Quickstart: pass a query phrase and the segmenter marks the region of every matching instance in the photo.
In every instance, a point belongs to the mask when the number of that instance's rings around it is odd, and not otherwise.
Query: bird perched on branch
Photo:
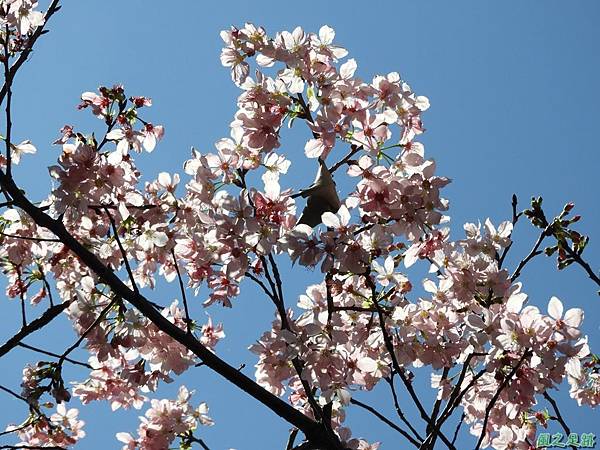
[[[307,202],[298,221],[298,224],[305,224],[313,228],[322,222],[321,217],[323,213],[328,212],[336,213],[339,209],[341,205],[336,189],[336,185],[330,172],[323,160],[318,158],[319,166],[316,178],[311,186],[302,190],[293,197],[300,196],[307,199]]]

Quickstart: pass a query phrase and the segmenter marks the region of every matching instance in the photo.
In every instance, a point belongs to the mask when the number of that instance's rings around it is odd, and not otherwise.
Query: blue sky
[[[338,40],[358,62],[358,74],[368,81],[374,75],[397,70],[418,94],[428,96],[433,107],[423,116],[427,132],[421,140],[438,165],[438,173],[454,180],[443,193],[451,202],[452,231],[455,238],[462,236],[462,223],[490,218],[495,222],[510,218],[510,196],[516,192],[524,208],[532,195],[543,195],[548,213],[558,212],[567,201],[575,201],[577,212],[584,216],[578,228],[592,239],[585,255],[595,268],[600,267],[600,236],[598,124],[600,116],[600,65],[598,58],[600,3],[590,0],[529,2],[449,1],[296,2],[266,1],[193,2],[189,1],[98,0],[94,1],[66,1],[16,81],[13,137],[32,140],[40,154],[16,169],[17,182],[35,198],[42,199],[51,186],[46,167],[54,162],[60,150],[50,145],[66,122],[80,129],[100,132],[101,122],[75,109],[81,92],[122,82],[130,95],[152,96],[155,106],[147,112],[151,119],[166,126],[166,137],[152,155],[145,155],[137,161],[149,179],[161,171],[180,172],[191,146],[210,152],[216,139],[228,136],[238,91],[219,61],[221,29],[248,21],[265,26],[270,34],[299,25],[312,32],[325,23],[336,29]],[[268,449],[285,447],[288,427],[246,395],[227,384],[203,367],[190,371],[160,393],[159,398],[171,396],[181,382],[196,390],[197,401],[208,401],[217,426],[200,432],[212,449]],[[576,266],[557,273],[552,260],[540,258],[525,269],[522,280],[532,303],[545,307],[551,295],[559,296],[567,306],[586,309],[584,328],[597,352],[600,347],[600,337],[597,289]],[[254,357],[245,348],[257,339],[273,318],[270,306],[251,286],[227,312],[214,307],[208,311],[217,320],[223,320],[228,338],[217,347],[220,354],[233,365],[247,363],[246,374],[253,374]],[[88,436],[81,449],[119,448],[113,433],[136,429],[137,413],[110,413],[108,405],[100,404],[81,409]],[[299,127],[285,139],[281,150],[295,162],[286,181],[295,189],[312,181],[314,166],[302,159],[303,143],[309,133]],[[561,394],[562,411],[575,432],[594,432],[600,413],[587,408],[578,408],[568,395]],[[348,418],[357,435],[388,442],[382,449],[398,448],[393,434],[368,417],[352,410]],[[59,352],[75,339],[65,320],[28,341]],[[0,361],[2,384],[18,388],[21,367],[35,356],[16,350]],[[511,268],[528,252],[536,237],[533,228],[523,220],[515,231],[516,243],[507,262]],[[4,299],[2,341],[18,328],[18,304]],[[20,421],[25,411],[19,403],[0,396],[0,422]],[[291,278],[286,286],[287,299],[295,298],[316,275]],[[392,414],[385,390],[376,389],[372,395],[357,395]],[[151,297],[163,304],[178,296],[176,285],[161,286]],[[191,308],[198,318],[205,313],[198,300]],[[72,377],[83,380],[84,374],[75,370]],[[432,394],[423,390],[426,405]]]

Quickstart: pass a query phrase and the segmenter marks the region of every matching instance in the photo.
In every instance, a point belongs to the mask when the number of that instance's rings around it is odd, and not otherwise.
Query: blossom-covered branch
[[[496,225],[489,221],[464,224],[465,238],[453,240],[447,224],[449,203],[441,194],[449,179],[436,174],[436,165],[418,139],[425,130],[422,116],[429,106],[428,98],[415,94],[397,72],[360,79],[357,62],[335,42],[334,30],[325,25],[315,34],[299,28],[271,35],[253,23],[223,31],[222,61],[241,90],[229,136],[216,142],[214,152],[193,151],[183,165],[185,182],[179,174],[142,175],[136,160],[156,151],[166,130],[149,118],[150,97],[128,95],[121,84],[83,93],[78,107],[101,120],[101,133],[65,125],[54,143],[62,149],[57,164],[48,168],[54,187],[39,205],[33,202],[10,168],[34,156],[37,148],[27,138],[17,145],[11,130],[12,82],[50,17],[59,9],[55,0],[44,16],[32,0],[0,0],[5,87],[0,94],[6,113],[5,151],[0,160],[0,187],[6,199],[0,219],[0,254],[7,279],[7,296],[21,300],[22,316],[48,297],[50,307],[0,348],[0,357],[18,346],[58,359],[24,367],[21,397],[29,407],[29,417],[6,430],[20,439],[18,446],[71,447],[85,435],[78,410],[65,406],[74,396],[83,404],[106,400],[113,410],[148,407],[136,433],[121,432],[116,435],[125,450],[165,449],[177,441],[183,449],[195,444],[208,448],[196,426],[213,424],[206,404],[190,405],[191,391],[181,385],[176,400],[149,398],[190,367],[206,366],[293,426],[287,449],[376,450],[378,436],[354,437],[346,417],[359,407],[398,432],[399,443],[432,450],[438,442],[453,450],[462,422],[469,426],[477,447],[530,449],[538,427],[553,419],[539,410],[538,401],[567,380],[571,396],[581,405],[596,406],[600,401],[600,364],[580,330],[584,312],[552,297],[544,311],[530,301],[519,275],[534,257],[557,253],[559,270],[577,262],[597,284],[600,280],[582,255],[587,239],[571,228],[579,216],[570,217],[571,205],[549,222],[536,198],[525,214],[542,233],[527,256],[511,272],[504,266],[520,213],[514,196],[511,219]],[[249,348],[257,357],[254,380],[218,356],[217,343],[226,337],[222,325],[192,317],[190,305],[201,300],[205,308],[232,307],[251,281],[272,304],[275,319]],[[64,312],[76,334],[75,343],[61,353],[33,348],[20,341]],[[288,259],[296,272],[315,269],[323,278],[292,303],[282,262]],[[383,380],[390,388],[390,403],[403,425],[398,425],[375,408],[355,398],[357,391],[369,392]],[[79,346],[87,351],[86,379],[67,386],[61,366]],[[428,367],[436,397],[429,413],[414,385],[415,368]],[[286,176],[299,159],[318,174],[311,186],[290,186]],[[284,154],[281,130],[286,125],[306,135],[305,152]],[[165,307],[150,300],[158,282],[174,283],[175,300]],[[419,265],[425,269],[421,292],[404,270]],[[411,399],[402,405],[396,390],[395,378]],[[421,422],[408,421],[404,409],[414,407]],[[454,414],[461,416],[455,431],[445,426]],[[557,244],[542,250],[542,243],[553,236]],[[54,306],[51,287],[59,298]],[[568,430],[558,411],[556,419]],[[304,440],[295,447],[300,431]]]

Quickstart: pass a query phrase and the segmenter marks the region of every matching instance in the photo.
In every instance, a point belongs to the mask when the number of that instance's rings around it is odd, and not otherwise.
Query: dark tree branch
[[[12,429],[3,431],[4,432],[0,432],[0,436],[4,436],[9,434],[17,432],[26,428],[31,424],[28,422],[27,422],[22,425]],[[9,446],[8,448],[15,448]],[[6,445],[4,448],[7,448]],[[4,447],[0,447],[1,448],[3,448]]]
[[[43,269],[43,267],[39,264],[37,264],[39,272],[49,298],[50,306],[54,306],[54,303],[51,288]]]
[[[276,302],[276,300],[272,293],[270,292],[266,286],[259,278],[255,277],[252,273],[246,271],[245,275],[259,285],[264,292],[272,301]]]
[[[333,298],[331,290],[331,283],[333,278],[332,273],[328,272],[325,277],[326,292],[327,310],[327,327],[330,328],[331,326],[331,321],[335,310]]]
[[[20,449],[35,450],[68,450],[63,447],[53,446],[46,446],[42,447],[38,446],[20,445],[1,445],[0,449],[12,449],[16,450]]]
[[[278,310],[281,320],[283,328],[291,332],[292,331],[288,321],[283,294],[282,281],[277,265],[271,253],[267,255],[273,272],[273,277],[271,277],[268,269],[269,265],[264,257],[261,256],[267,278],[271,286],[273,295],[271,298],[275,300],[275,305]],[[292,364],[300,380],[312,410],[318,422],[322,424],[326,431],[333,439],[338,440],[331,426],[331,420],[325,417],[323,410],[316,400],[313,393],[313,389],[303,375],[304,367],[304,362],[297,356],[292,359]]]
[[[470,361],[477,356],[484,356],[486,353],[473,353],[468,355],[464,363],[457,382],[440,417],[435,423],[428,435],[424,443],[424,445],[432,441],[441,428],[443,424],[452,414],[454,410],[458,405],[464,395],[476,382],[485,372],[484,370],[478,373],[462,391],[460,389],[470,365]]]
[[[15,269],[17,273],[19,286],[19,294],[21,310],[22,324],[22,328],[25,328],[27,325],[26,313],[25,302],[25,286],[22,280],[22,275],[21,270],[19,265],[15,265]]]
[[[292,450],[294,447],[294,443],[296,439],[297,435],[299,431],[297,428],[293,428],[290,433],[286,446],[285,450]]]
[[[478,373],[471,381],[461,393],[460,387],[461,387],[471,363],[472,359],[477,356],[485,356],[487,353],[472,353],[466,358],[456,384],[452,390],[445,407],[439,419],[427,437],[426,442],[431,439],[444,423],[452,414],[462,398],[466,393],[485,372],[484,370]]]
[[[42,328],[50,322],[70,305],[71,301],[67,301],[67,302],[51,307],[44,312],[42,316],[32,321],[26,326],[22,328],[19,332],[12,337],[4,344],[0,348],[0,357],[4,356],[7,353],[19,344],[21,340],[30,334]]]
[[[187,438],[192,442],[198,443],[203,450],[210,450],[209,448],[203,440],[192,435]]]

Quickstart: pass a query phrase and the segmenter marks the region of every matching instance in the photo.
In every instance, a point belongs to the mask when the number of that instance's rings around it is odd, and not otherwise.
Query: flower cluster
[[[138,437],[134,438],[131,434],[123,432],[117,434],[117,439],[125,444],[121,449],[126,450],[163,450],[171,447],[171,443],[178,437],[189,444],[193,438],[192,431],[196,429],[198,424],[208,426],[215,424],[208,414],[208,406],[202,402],[197,408],[193,408],[189,402],[193,392],[188,391],[185,386],[181,386],[176,400],[151,400],[151,408],[146,411],[145,416],[140,418],[141,422],[138,428]]]
[[[56,410],[50,417],[42,416],[35,418],[31,416],[25,426],[10,425],[6,431],[15,431],[21,441],[15,445],[18,447],[22,446],[38,448],[47,447],[69,448],[74,445],[86,435],[83,429],[85,422],[78,419],[78,410],[74,408],[68,410],[63,402],[57,405]]]
[[[85,404],[97,400],[109,401],[113,410],[132,407],[140,409],[147,398],[141,393],[156,390],[159,380],[171,381],[171,374],[179,375],[196,363],[195,356],[186,348],[161,331],[146,318],[139,313],[131,309],[115,317],[116,323],[98,326],[87,338],[87,346],[89,351],[95,355],[88,360],[93,369],[88,379],[74,386],[73,394]],[[214,327],[211,320],[200,328],[199,340],[211,350],[224,335],[221,324]],[[175,300],[171,306],[162,311],[163,316],[182,329],[187,329],[187,323],[182,311]],[[70,309],[70,314],[77,314],[82,311]],[[83,313],[78,320],[85,321]],[[87,321],[93,320],[89,316]]]
[[[38,6],[38,1],[26,0],[2,0],[0,3],[0,23],[3,29],[6,27],[15,31],[19,37],[25,36],[36,28],[44,23],[44,14],[35,10]]]

